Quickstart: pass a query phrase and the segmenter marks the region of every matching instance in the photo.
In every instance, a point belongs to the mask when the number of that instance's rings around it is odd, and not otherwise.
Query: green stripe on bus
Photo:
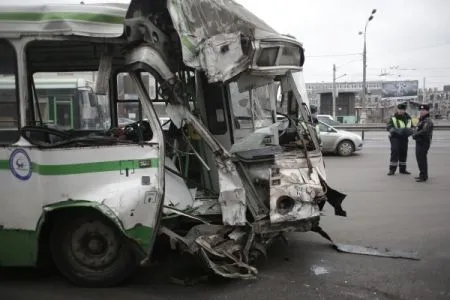
[[[137,242],[144,252],[148,252],[150,250],[151,244],[150,244],[152,239],[151,238],[154,233],[153,228],[139,224],[132,228],[125,231],[126,235]]]
[[[5,169],[9,169],[9,161],[4,160],[0,160],[0,170]]]
[[[124,17],[120,16],[111,15],[103,14],[87,13],[71,12],[48,12],[44,13],[34,12],[0,12],[0,20],[7,21],[55,21],[64,20],[85,21],[106,23],[115,24],[120,24],[124,22]]]
[[[158,167],[159,161],[158,159],[142,159],[140,160],[126,160],[98,162],[74,164],[54,165],[43,165],[32,163],[32,171],[41,175],[67,175],[102,172],[117,171],[125,171],[127,169],[131,172],[136,169],[149,168],[154,168]],[[6,160],[0,160],[0,169],[9,169],[9,162]]]

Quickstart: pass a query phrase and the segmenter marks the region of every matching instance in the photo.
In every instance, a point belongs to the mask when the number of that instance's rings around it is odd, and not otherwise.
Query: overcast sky
[[[445,84],[450,84],[450,0],[296,0],[236,0],[281,33],[287,33],[293,35],[304,44],[306,55],[306,60],[304,70],[306,82],[332,81],[332,64],[338,66],[337,77],[346,74],[337,81],[362,81],[362,62],[363,36],[357,33],[363,31],[365,24],[373,9],[377,9],[373,20],[369,23],[367,31],[367,80],[418,80],[421,88],[426,76],[426,87],[441,87]],[[20,0],[21,4],[52,3],[80,3],[74,0]],[[85,0],[86,3],[105,2],[129,2],[126,0]],[[0,0],[1,4],[11,2],[8,0]],[[383,73],[390,73],[390,76],[379,76]],[[399,69],[390,69],[397,66]]]

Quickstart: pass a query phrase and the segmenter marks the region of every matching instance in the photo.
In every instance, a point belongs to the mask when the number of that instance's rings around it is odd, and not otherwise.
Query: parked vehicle
[[[363,144],[362,138],[357,134],[348,131],[337,129],[329,125],[322,121],[319,121],[320,131],[320,136],[322,148],[322,151],[326,153],[336,153],[341,156],[350,156],[356,151],[362,150]]]
[[[320,122],[321,121],[326,124],[332,126],[337,126],[342,125],[341,123],[335,120],[329,115],[318,115],[317,118]]]
[[[301,71],[305,59],[302,44],[293,38],[278,33],[234,1],[192,0],[132,0],[128,8],[117,5],[55,5],[2,7],[0,26],[0,76],[11,79],[13,91],[0,112],[8,118],[7,126],[0,125],[0,266],[34,266],[52,262],[63,275],[75,284],[94,287],[114,285],[128,278],[137,267],[150,262],[157,237],[169,238],[172,246],[197,258],[214,273],[227,278],[254,278],[258,272],[253,263],[275,240],[287,232],[319,231],[321,211],[326,201],[332,205],[337,215],[345,215],[340,203],[346,197],[329,188],[317,136],[305,105],[307,94]],[[98,71],[88,106],[96,112],[96,127],[87,129],[68,125],[48,127],[39,111],[39,98],[33,91],[35,72],[77,72]],[[137,97],[125,97],[120,91],[118,79],[124,72],[129,78]],[[276,117],[278,108],[288,117],[287,127],[279,131]],[[84,115],[61,109],[57,114],[74,117],[73,124],[80,122]],[[31,12],[40,16],[36,21],[19,19]],[[168,130],[162,130],[162,118],[170,118]],[[276,86],[281,86],[282,102],[277,103]],[[153,78],[156,84],[148,85],[145,78]]]

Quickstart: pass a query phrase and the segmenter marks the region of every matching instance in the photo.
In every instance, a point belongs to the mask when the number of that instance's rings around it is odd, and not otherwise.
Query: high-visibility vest
[[[392,119],[393,123],[396,128],[411,128],[411,124],[412,125],[411,119],[408,119],[408,121],[406,125],[405,124],[402,120],[397,119],[396,117],[392,117]]]

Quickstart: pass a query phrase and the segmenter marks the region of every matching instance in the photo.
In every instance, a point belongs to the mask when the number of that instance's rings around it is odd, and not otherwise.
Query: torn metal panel
[[[246,192],[244,188],[243,183],[238,173],[235,165],[229,160],[224,161],[220,160],[216,160],[219,176],[219,185],[220,189],[219,202],[221,206],[223,223],[226,225],[235,226],[244,226],[246,223],[246,213],[247,209],[246,200]]]
[[[246,263],[244,255],[246,245],[249,237],[243,229],[220,226],[199,225],[192,228],[185,238],[193,242],[190,247],[190,252],[194,254],[200,255],[208,267],[215,273],[224,277],[231,278],[252,279],[258,274],[257,269]]]
[[[180,36],[184,60],[187,65],[196,68],[201,66],[198,50],[200,44],[217,35],[241,32],[244,36],[252,36],[255,29],[258,28],[268,32],[276,33],[271,27],[240,5],[233,1],[227,0],[220,0],[216,1],[206,0],[167,0],[168,8],[175,28]]]
[[[205,70],[209,82],[225,81],[248,69],[252,64],[253,53],[259,45],[252,43],[257,39],[280,40],[293,42],[293,39],[278,33],[264,22],[242,6],[231,0],[168,0],[167,5],[175,29],[179,35],[181,41],[183,60],[185,64],[193,68]],[[223,59],[222,63],[216,59]]]
[[[242,50],[241,39],[240,32],[227,34],[221,34],[213,37],[205,41],[202,45],[200,51],[200,56],[201,66],[205,69],[210,81],[216,82],[217,81],[221,81],[225,78],[230,78],[239,73],[249,65],[249,57],[245,56]]]
[[[246,223],[246,192],[242,181],[237,171],[236,167],[230,159],[230,155],[209,133],[202,123],[196,118],[182,105],[169,105],[167,111],[170,118],[175,121],[174,123],[177,127],[181,127],[182,121],[185,120],[195,128],[198,133],[202,136],[216,155],[216,165],[218,170],[220,194],[219,195],[219,202],[221,207],[223,224],[233,226],[244,226]],[[201,157],[198,158],[202,161]]]
[[[281,154],[276,156],[275,163],[270,172],[270,219],[272,223],[300,220],[320,216],[320,212],[318,200],[323,198],[325,192],[318,173],[314,167],[311,174],[307,167],[305,158],[296,158]],[[320,160],[315,160],[315,167]]]
[[[415,260],[421,260],[418,256],[417,252],[397,250],[392,250],[385,248],[384,250],[380,250],[376,248],[372,247],[367,247],[355,245],[341,244],[335,243],[331,238],[320,226],[317,225],[312,228],[312,231],[319,233],[321,236],[330,241],[335,249],[341,252],[356,254],[376,256],[394,258],[401,258]]]
[[[367,247],[355,245],[341,244],[334,244],[334,246],[338,251],[348,253],[376,256],[394,258],[401,258],[415,260],[421,260],[418,256],[417,252],[414,252],[399,250],[382,249],[382,250],[372,247]]]
[[[214,225],[204,224],[192,227],[186,236],[183,237],[172,231],[166,227],[161,228],[160,233],[168,236],[174,249],[178,247],[180,249],[202,258],[206,266],[218,275],[229,278],[236,278],[247,279],[254,278],[258,271],[246,262],[244,253],[246,250],[251,251],[257,250],[261,253],[265,253],[264,245],[253,243],[253,239],[249,240],[250,236],[243,229],[227,227],[219,225]],[[264,249],[258,250],[262,246]]]

